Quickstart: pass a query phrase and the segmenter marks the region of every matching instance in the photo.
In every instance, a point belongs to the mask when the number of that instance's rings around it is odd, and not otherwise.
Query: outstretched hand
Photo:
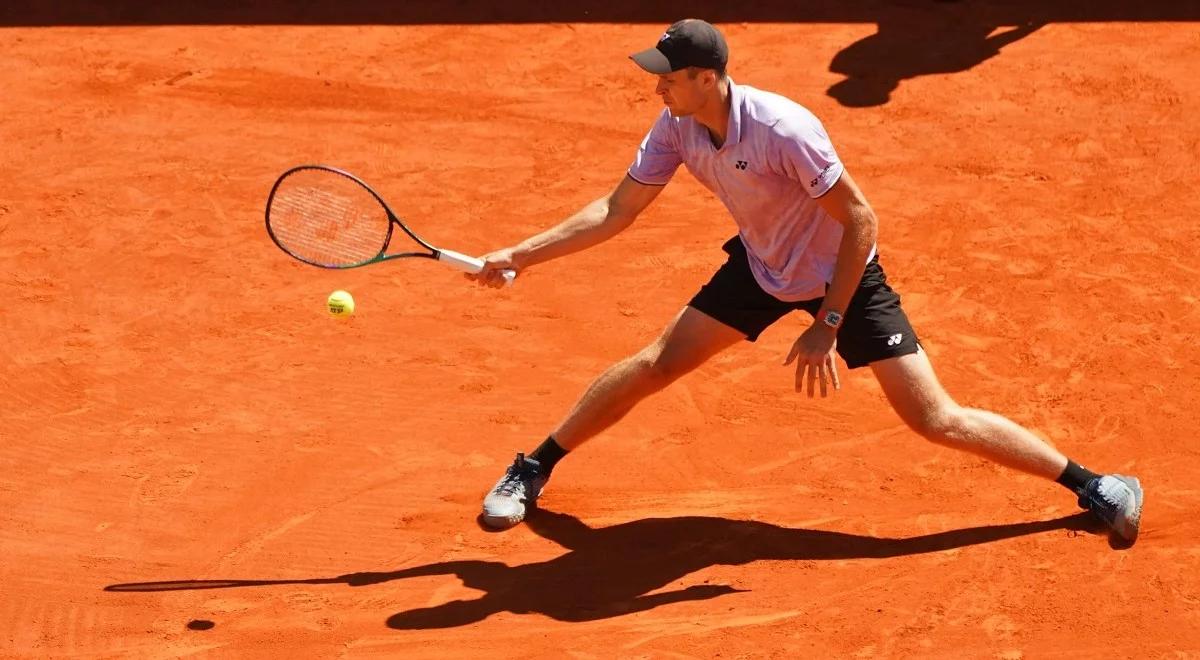
[[[474,281],[480,284],[494,288],[502,288],[509,284],[512,278],[506,279],[504,275],[506,271],[520,272],[521,266],[516,257],[514,248],[504,248],[482,256],[484,263],[483,269],[479,273],[466,274],[467,279]]]
[[[824,326],[818,323],[811,326],[795,341],[784,363],[784,367],[797,360],[795,380],[795,391],[799,393],[806,382],[808,397],[813,398],[816,384],[819,380],[821,397],[828,397],[828,387],[831,382],[835,390],[840,390],[840,381],[837,373],[835,352],[836,346],[836,330]]]

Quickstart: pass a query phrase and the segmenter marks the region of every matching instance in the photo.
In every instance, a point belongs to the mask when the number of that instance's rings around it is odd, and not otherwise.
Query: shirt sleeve
[[[844,168],[821,122],[809,112],[802,116],[792,117],[775,125],[777,149],[777,163],[782,174],[803,184],[810,197],[817,198],[825,194],[839,180]]]
[[[664,185],[669,182],[683,160],[677,147],[678,141],[676,123],[665,108],[661,115],[649,131],[639,147],[633,163],[628,170],[628,175],[637,182],[648,185]]]

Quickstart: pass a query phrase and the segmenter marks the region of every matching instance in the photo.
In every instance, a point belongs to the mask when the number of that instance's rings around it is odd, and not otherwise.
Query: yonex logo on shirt
[[[683,164],[699,182],[716,195],[733,216],[756,282],[769,294],[783,301],[804,301],[822,296],[833,276],[843,228],[816,200],[836,183],[844,169],[822,125],[809,110],[783,97],[729,82],[730,113],[727,138],[721,148],[715,148],[711,132],[692,117],[675,117],[665,108],[643,140],[627,175],[645,185],[665,185]],[[879,341],[886,344],[889,335],[884,334]]]
[[[825,175],[833,165],[833,162],[821,170],[816,177],[810,181],[810,187],[816,187],[823,179]]]

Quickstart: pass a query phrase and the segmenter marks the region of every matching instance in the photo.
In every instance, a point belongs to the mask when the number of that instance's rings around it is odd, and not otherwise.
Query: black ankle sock
[[[568,452],[559,445],[557,443],[552,436],[548,436],[546,440],[533,451],[529,455],[530,458],[538,462],[540,467],[540,471],[544,476],[549,476],[557,462],[565,456]]]
[[[1079,465],[1073,461],[1068,460],[1068,463],[1063,473],[1055,480],[1060,484],[1071,490],[1078,495],[1083,492],[1087,484],[1092,479],[1101,476]]]

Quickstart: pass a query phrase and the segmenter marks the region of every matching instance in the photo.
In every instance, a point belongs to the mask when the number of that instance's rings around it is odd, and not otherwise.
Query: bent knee
[[[956,437],[961,436],[961,431],[965,426],[965,412],[958,405],[942,405],[924,410],[910,418],[905,420],[912,430],[923,437],[934,442],[945,443],[952,443]]]
[[[660,387],[664,387],[691,371],[693,367],[678,359],[673,359],[657,348],[657,346],[651,345],[632,358],[642,376]]]

